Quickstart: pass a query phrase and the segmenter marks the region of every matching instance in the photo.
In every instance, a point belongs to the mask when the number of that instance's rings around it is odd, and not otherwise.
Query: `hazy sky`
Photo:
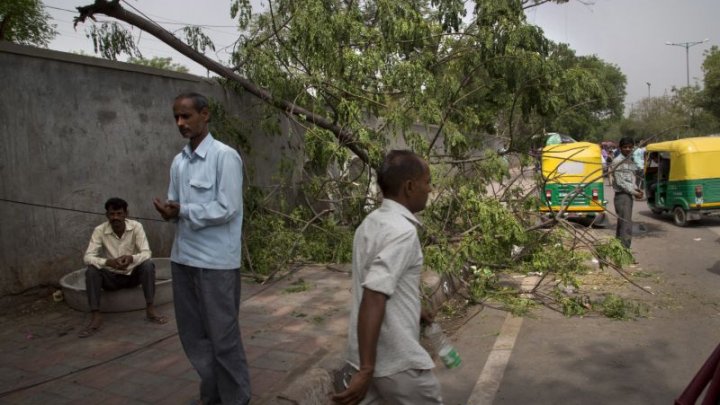
[[[576,0],[572,0],[566,5],[547,4],[530,9],[527,14],[528,21],[543,28],[547,37],[554,41],[567,43],[580,55],[594,54],[606,61],[619,66],[627,78],[627,91],[626,106],[648,96],[648,81],[652,97],[669,93],[672,86],[683,87],[686,83],[686,48],[678,46],[667,46],[666,42],[678,43],[709,40],[689,48],[690,82],[702,84],[701,64],[704,57],[702,53],[713,45],[720,45],[720,0],[585,0],[583,4]],[[216,46],[216,59],[224,61],[228,60],[228,49],[237,37],[236,25],[229,17],[229,0],[206,0],[202,2],[185,0],[124,0],[124,7],[131,5],[170,30],[175,30],[189,23],[206,26],[205,32],[213,38]],[[85,25],[79,26],[77,32],[72,29],[72,18],[76,16],[75,7],[90,4],[94,0],[42,0],[54,18],[60,34],[49,48],[64,51],[84,51],[92,55],[92,42],[85,37]],[[196,74],[205,75],[206,71],[150,35],[134,30],[135,36],[140,39],[141,51],[145,57],[172,57],[175,62],[183,64]],[[257,5],[262,0],[253,0]]]
[[[704,58],[703,53],[713,45],[720,45],[720,0],[592,0],[593,5],[584,5],[575,0],[562,5],[547,4],[528,10],[528,21],[543,28],[547,37],[556,42],[568,43],[580,55],[594,54],[606,61],[618,65],[627,78],[627,89],[626,106],[648,96],[648,81],[650,85],[650,94],[654,97],[669,93],[673,86],[682,87],[686,85],[687,79],[686,48],[678,46],[668,46],[665,42],[680,43],[703,41],[707,37],[708,41],[689,48],[689,69],[691,86],[697,82],[702,86],[702,74],[701,65]]]

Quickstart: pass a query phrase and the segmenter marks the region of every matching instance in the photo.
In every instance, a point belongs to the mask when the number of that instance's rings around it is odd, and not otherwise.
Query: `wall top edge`
[[[141,73],[151,75],[196,82],[204,82],[202,81],[214,82],[214,80],[191,74],[172,71],[129,63],[109,60],[47,49],[24,45],[21,45],[6,41],[0,41],[0,53],[7,53],[18,54],[33,57],[102,68]]]

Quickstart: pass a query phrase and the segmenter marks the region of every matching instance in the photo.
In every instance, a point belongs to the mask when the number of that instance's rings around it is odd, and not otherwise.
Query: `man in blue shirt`
[[[240,296],[241,235],[243,216],[242,191],[242,161],[236,150],[214,139],[209,132],[210,111],[207,99],[198,93],[183,93],[174,100],[173,112],[179,131],[189,142],[172,162],[167,202],[154,198],[154,205],[165,220],[176,222],[177,228],[171,254],[174,303],[179,336],[188,359],[201,377],[200,398],[202,404],[248,404],[250,399],[249,375],[238,323]]]
[[[632,156],[633,161],[635,164],[637,169],[636,172],[636,178],[635,180],[638,187],[642,189],[643,188],[642,184],[644,167],[645,167],[645,155],[646,147],[638,147],[633,151]]]

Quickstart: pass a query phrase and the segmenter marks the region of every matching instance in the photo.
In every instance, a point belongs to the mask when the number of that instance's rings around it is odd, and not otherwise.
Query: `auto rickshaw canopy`
[[[669,180],[673,181],[712,178],[720,178],[720,137],[695,137],[648,144],[646,150],[648,153],[657,152],[664,154],[669,154],[670,164]]]
[[[545,180],[549,182],[564,183],[590,183],[598,181],[602,178],[602,158],[600,145],[588,142],[572,142],[545,146],[542,150],[542,175]]]

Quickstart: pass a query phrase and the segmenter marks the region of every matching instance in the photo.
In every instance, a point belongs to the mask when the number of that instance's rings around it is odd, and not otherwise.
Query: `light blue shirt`
[[[171,167],[168,200],[177,202],[181,205],[170,259],[177,263],[195,267],[213,269],[239,269],[241,261],[241,240],[243,216],[242,187],[242,161],[237,151],[218,141],[208,134],[193,152],[187,144],[174,159]]]
[[[644,160],[645,148],[643,147],[637,147],[633,152],[632,157],[634,162],[638,169],[643,169],[645,165],[644,164]]]

